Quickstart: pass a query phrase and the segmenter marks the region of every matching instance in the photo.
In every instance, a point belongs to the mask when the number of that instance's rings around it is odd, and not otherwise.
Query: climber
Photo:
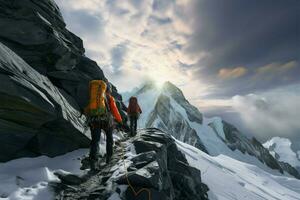
[[[91,132],[91,139],[90,154],[89,154],[91,169],[95,169],[95,165],[98,159],[99,147],[99,143],[101,135],[101,130],[105,131],[106,137],[106,163],[110,163],[109,162],[113,153],[113,130],[116,122],[118,123],[122,123],[122,118],[119,112],[114,99],[111,94],[112,90],[111,85],[101,80],[92,80],[89,84],[89,88],[90,96],[89,103],[84,112],[87,117],[87,122],[90,128]]]
[[[138,101],[136,97],[131,97],[129,100],[129,105],[127,111],[130,121],[130,132],[131,136],[132,136],[136,135],[137,129],[137,121],[139,117],[142,112],[142,111],[138,103]]]

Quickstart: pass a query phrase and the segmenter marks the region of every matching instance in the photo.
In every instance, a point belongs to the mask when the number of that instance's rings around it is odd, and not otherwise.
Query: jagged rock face
[[[50,80],[33,69],[18,56],[8,48],[0,43],[0,75],[1,79],[0,92],[0,139],[3,143],[0,147],[0,162],[6,161],[17,157],[42,155],[55,156],[79,148],[88,146],[89,140],[85,135],[81,133],[82,129],[83,119],[79,118],[79,112],[69,103],[68,99],[64,97],[58,88],[53,85]]]
[[[52,0],[35,0],[9,1],[1,0],[1,21],[0,25],[3,31],[1,31],[1,41],[8,46],[24,59],[27,63],[41,73],[45,75],[50,71],[72,70],[76,64],[76,57],[84,53],[84,50],[81,39],[80,39],[65,29],[65,24],[57,6]]]
[[[59,9],[53,0],[24,0],[20,1],[14,0],[0,0],[0,71],[1,82],[0,87],[0,138],[3,144],[0,148],[0,162],[23,156],[34,156],[41,155],[55,156],[78,148],[89,147],[89,138],[83,133],[83,119],[79,118],[79,111],[88,104],[88,82],[93,79],[107,80],[102,71],[96,63],[85,56],[82,40],[71,32],[67,30]],[[120,101],[122,99],[113,85],[113,94],[119,102],[117,102],[119,108],[123,110],[124,106]],[[122,112],[123,118],[127,116]]]
[[[84,56],[85,51],[81,39],[66,29],[64,22],[58,7],[53,0],[32,0],[12,1],[0,0],[0,41],[16,53],[28,63],[32,67],[40,73],[49,77],[53,84],[62,89],[68,94],[74,98],[81,109],[87,104],[88,90],[88,81],[92,79],[99,79],[106,80],[105,76],[100,68],[95,62]],[[121,100],[121,96],[117,92],[115,87],[113,87],[113,93],[116,98]]]
[[[152,127],[154,126],[160,129],[172,134],[175,138],[186,143],[196,147],[206,152],[206,150],[204,146],[199,139],[195,130],[191,128],[189,124],[184,118],[181,113],[173,109],[171,104],[171,100],[168,96],[161,94],[158,98],[157,102],[154,109],[151,114],[146,125],[146,127]],[[157,119],[161,119],[159,120],[156,122]],[[200,117],[196,118],[194,119],[200,119],[198,118]]]
[[[237,149],[244,153],[248,153],[248,154],[256,157],[263,163],[264,163],[272,169],[278,169],[282,174],[284,170],[285,171],[297,178],[299,179],[300,175],[298,171],[288,163],[281,162],[275,159],[270,153],[259,141],[254,138],[250,140],[241,134],[235,127],[228,123],[223,121],[224,132],[225,134],[228,145],[232,150],[236,150]]]
[[[57,199],[62,199],[66,198],[75,199],[107,199],[112,196],[117,199],[132,200],[148,200],[150,194],[150,199],[157,200],[208,200],[207,195],[208,187],[201,182],[201,175],[200,171],[190,166],[181,151],[179,151],[174,140],[171,136],[156,129],[146,129],[139,132],[139,136],[123,142],[116,149],[110,165],[104,167],[98,173],[91,177],[82,177],[81,180],[73,176],[60,176],[62,183],[55,186],[58,193]],[[126,160],[120,160],[121,152],[126,150],[125,154],[130,156],[126,156]],[[123,170],[125,162],[128,173],[127,178]],[[126,153],[132,151],[131,146],[134,146],[134,155]],[[139,191],[143,189],[138,195],[134,193]],[[128,180],[132,187],[128,187]]]
[[[185,109],[187,115],[189,120],[196,123],[202,124],[203,120],[203,116],[197,108],[189,103],[184,96],[181,90],[178,88],[173,84],[169,82],[166,82],[164,85],[164,90],[168,91],[171,95],[172,98],[180,105]]]
[[[167,133],[163,133],[156,129],[149,129],[142,134],[141,134],[139,138],[133,142],[137,154],[141,154],[155,151],[155,154],[153,154],[154,159],[155,158],[159,168],[160,176],[157,181],[154,182],[154,186],[159,186],[160,181],[162,182],[161,187],[156,189],[163,194],[157,196],[164,196],[167,198],[160,198],[163,199],[174,199],[178,200],[183,199],[189,200],[196,199],[207,199],[206,193],[207,187],[201,183],[201,175],[200,171],[188,165],[187,161],[183,154],[178,150],[176,145],[173,139]],[[139,198],[133,198],[132,192],[129,191],[127,194],[129,198],[127,199],[141,199]],[[135,161],[132,165],[136,166]],[[145,179],[146,177],[142,177]],[[138,184],[135,186],[139,186]]]
[[[291,165],[288,163],[279,161],[279,163],[282,169],[287,172],[291,175],[299,179],[300,179],[300,174],[298,170],[300,169],[295,168]]]

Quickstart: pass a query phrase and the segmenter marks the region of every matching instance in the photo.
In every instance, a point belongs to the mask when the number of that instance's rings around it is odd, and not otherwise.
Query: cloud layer
[[[267,139],[273,136],[278,136],[290,138],[295,139],[299,141],[300,127],[300,111],[300,85],[294,85],[283,88],[269,91],[264,93],[256,94],[251,94],[243,96],[234,96],[232,100],[232,104],[233,108],[240,116],[244,125],[255,136],[261,139]]]
[[[299,12],[300,2],[296,0],[261,1],[257,0],[229,0],[221,2],[206,0],[100,0],[56,0],[60,7],[70,29],[83,38],[88,55],[97,61],[107,75],[118,87],[122,91],[129,90],[147,79],[151,78],[160,82],[168,80],[173,82],[185,90],[189,98],[209,96],[222,97],[228,97],[238,94],[245,94],[259,90],[274,88],[299,82],[300,65]]]
[[[228,96],[239,94],[245,94],[259,90],[274,88],[299,82],[298,74],[300,73],[300,66],[299,62],[300,56],[300,23],[299,19],[300,7],[300,2],[296,0],[277,0],[279,1],[266,0],[262,1],[258,0],[234,0],[218,1],[200,0],[194,2],[192,15],[193,23],[193,33],[189,43],[188,52],[192,54],[196,54],[205,53],[206,56],[199,60],[196,66],[198,69],[198,73],[194,73],[196,77],[201,77],[210,83],[214,83],[217,88],[213,95]],[[238,71],[231,71],[235,69],[242,69],[240,66],[247,70],[248,74],[237,79]],[[264,66],[270,66],[264,73],[259,73]],[[219,80],[217,77],[223,74],[227,78]],[[284,65],[293,63],[293,67],[284,68]]]
[[[189,55],[185,53],[183,49],[187,44],[192,33],[191,27],[186,18],[190,7],[189,0],[169,0],[163,1],[153,0],[109,0],[105,1],[99,0],[57,0],[68,27],[83,39],[87,51],[87,55],[96,60],[110,80],[122,91],[128,91],[148,79],[153,79],[160,83],[169,80],[183,87],[187,86],[188,95],[191,88],[197,86],[199,92],[207,90],[207,84],[201,84],[199,87],[200,80],[196,79],[192,80],[194,69],[189,68],[189,66],[196,63],[200,56]],[[191,82],[191,86],[186,84]]]

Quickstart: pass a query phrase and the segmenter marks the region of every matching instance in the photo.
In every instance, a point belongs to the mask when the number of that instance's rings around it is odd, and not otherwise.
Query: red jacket
[[[120,114],[116,105],[115,100],[111,95],[107,95],[107,97],[110,99],[108,100],[109,104],[110,110],[112,114],[116,121],[120,123],[122,122],[122,118]]]

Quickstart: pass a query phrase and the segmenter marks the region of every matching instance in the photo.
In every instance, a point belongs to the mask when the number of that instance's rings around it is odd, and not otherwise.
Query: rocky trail
[[[201,200],[207,199],[206,193],[208,189],[201,181],[200,171],[188,165],[184,155],[178,150],[174,140],[172,137],[156,129],[145,129],[140,131],[134,138],[129,138],[116,143],[113,156],[110,164],[105,165],[105,158],[98,163],[99,170],[96,172],[90,172],[81,177],[70,174],[57,174],[62,183],[54,184],[53,186],[56,192],[56,200],[67,199],[116,199],[147,200],[184,199],[191,200],[197,199]]]
[[[56,189],[58,194],[56,199],[104,199],[109,197],[109,195],[106,191],[106,187],[110,184],[111,186],[111,181],[108,180],[117,169],[112,167],[117,165],[118,161],[122,158],[124,149],[124,145],[126,145],[126,141],[122,141],[117,143],[119,144],[114,146],[114,154],[109,164],[104,163],[106,159],[100,158],[97,164],[97,171],[89,171],[88,173],[81,177],[74,175],[70,174],[66,175],[61,174],[57,174],[62,182],[54,186]],[[82,159],[82,169],[86,169],[89,168],[88,164],[87,157]]]

